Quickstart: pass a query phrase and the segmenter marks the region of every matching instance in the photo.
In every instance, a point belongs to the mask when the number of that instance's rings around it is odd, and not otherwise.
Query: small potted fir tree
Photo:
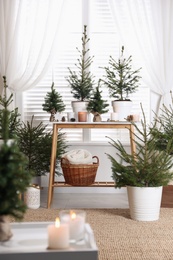
[[[165,150],[158,150],[155,139],[152,135],[154,129],[152,128],[156,126],[151,127],[147,126],[145,115],[142,108],[143,117],[143,121],[141,119],[142,131],[136,123],[132,122],[135,128],[135,138],[136,150],[135,154],[128,153],[121,142],[110,139],[110,143],[116,150],[118,158],[108,154],[107,154],[112,164],[112,176],[115,182],[115,188],[127,187],[129,205],[131,218],[135,220],[146,221],[151,221],[158,220],[160,211],[161,200],[162,194],[162,188],[168,184],[173,178],[173,169],[172,171],[173,162],[169,152],[172,152],[172,147],[171,142],[168,142],[165,147]]]
[[[90,96],[92,92],[94,83],[94,78],[89,69],[93,61],[93,57],[88,56],[89,49],[87,47],[88,43],[90,40],[87,35],[87,27],[85,24],[82,39],[82,48],[81,52],[78,48],[76,48],[79,53],[80,57],[77,61],[79,63],[75,64],[76,69],[77,70],[73,71],[69,68],[68,68],[70,75],[66,78],[71,88],[71,92],[76,100],[71,103],[72,104],[73,112],[77,113],[81,111],[87,111],[88,100],[90,99]]]
[[[107,113],[110,110],[106,108],[109,106],[109,105],[106,100],[105,101],[102,97],[102,92],[99,87],[100,87],[100,80],[98,84],[98,85],[94,91],[93,89],[93,95],[91,97],[87,107],[87,111],[93,114],[94,115],[93,120],[93,122],[97,122],[102,121],[101,114]]]
[[[129,95],[136,92],[138,87],[139,87],[139,81],[141,77],[138,75],[141,69],[142,68],[140,68],[136,70],[132,70],[132,56],[130,55],[127,59],[123,56],[124,54],[124,46],[122,46],[121,55],[117,62],[112,56],[110,56],[109,63],[108,67],[104,67],[105,71],[106,74],[102,80],[109,91],[110,98],[116,99],[112,101],[113,111],[117,113],[118,113],[118,117],[120,121],[124,121],[130,113],[132,106],[132,102],[129,97]]]
[[[62,96],[54,89],[54,83],[53,81],[51,88],[51,92],[48,92],[45,98],[45,101],[43,105],[42,103],[43,110],[51,114],[50,119],[51,123],[53,121],[55,121],[55,115],[58,111],[60,113],[64,111],[65,110],[65,106],[62,100]]]

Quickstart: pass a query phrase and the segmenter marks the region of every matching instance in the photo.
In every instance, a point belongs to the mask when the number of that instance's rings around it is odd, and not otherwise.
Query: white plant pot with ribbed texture
[[[127,186],[128,202],[129,200],[130,215],[133,220],[142,221],[155,221],[159,219],[161,203],[163,186],[157,187],[137,187]]]

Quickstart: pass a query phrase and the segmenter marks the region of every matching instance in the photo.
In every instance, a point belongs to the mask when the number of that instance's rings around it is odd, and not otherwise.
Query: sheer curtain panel
[[[159,108],[164,102],[167,106],[170,102],[170,92],[173,88],[172,84],[173,80],[173,47],[173,1],[171,0],[130,0],[123,0],[119,1],[115,0],[108,0],[110,4],[115,23],[118,25],[119,32],[121,36],[122,42],[134,56],[139,58],[142,66],[143,75],[143,79],[146,85],[149,86],[151,92],[155,93],[159,102],[155,102],[158,106],[154,108],[155,112],[159,112]],[[128,24],[128,27],[123,25]],[[125,29],[122,31],[122,27]]]
[[[7,77],[7,81],[9,88],[12,92],[25,91],[37,85],[39,81],[43,78],[48,69],[52,64],[53,59],[56,54],[56,50],[58,43],[59,24],[61,20],[62,9],[65,1],[63,0],[21,0],[0,0],[0,73],[1,79],[4,75]]]

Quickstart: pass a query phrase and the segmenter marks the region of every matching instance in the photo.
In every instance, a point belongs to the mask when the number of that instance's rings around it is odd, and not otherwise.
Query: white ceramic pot
[[[88,101],[73,101],[71,102],[72,108],[74,113],[82,112],[86,112],[87,111]]]
[[[162,194],[163,187],[134,187],[128,186],[127,189],[128,198],[130,211],[131,218],[134,220],[143,221],[155,221],[159,219]]]
[[[114,113],[117,113],[118,120],[121,121],[125,121],[128,116],[129,115],[131,114],[132,106],[132,101],[112,101],[112,105]]]

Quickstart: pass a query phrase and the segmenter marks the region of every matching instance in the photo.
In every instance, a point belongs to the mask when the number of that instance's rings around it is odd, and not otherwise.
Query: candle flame
[[[76,217],[76,213],[73,211],[71,211],[70,214],[72,220],[74,220]]]
[[[55,227],[58,228],[60,227],[60,219],[57,217],[55,221]]]

